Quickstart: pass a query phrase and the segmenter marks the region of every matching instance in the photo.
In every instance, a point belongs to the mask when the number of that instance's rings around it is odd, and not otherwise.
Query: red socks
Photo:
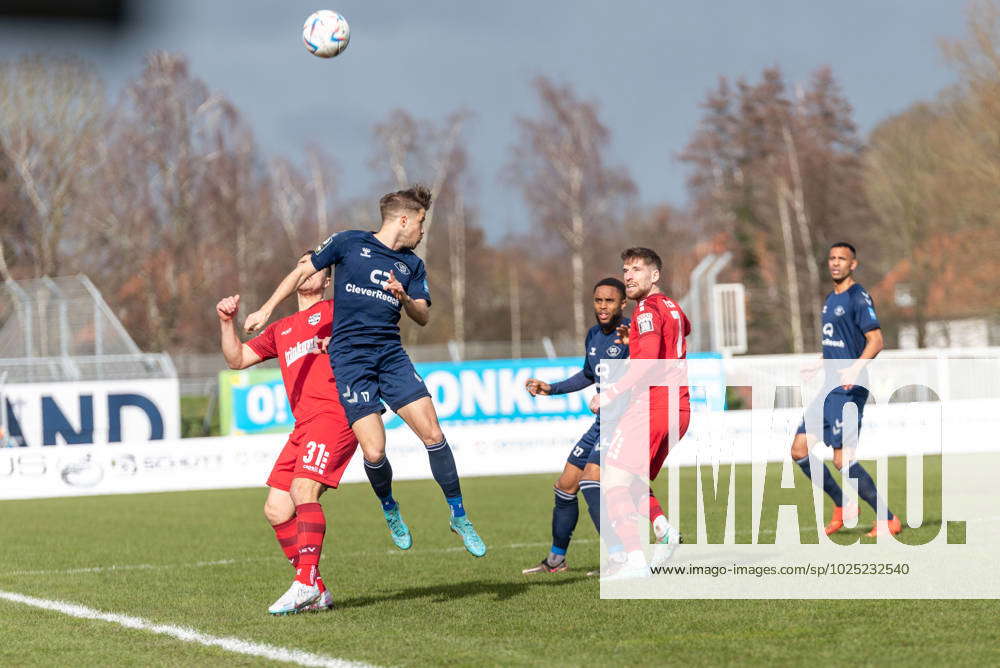
[[[297,518],[293,515],[290,519],[283,523],[272,526],[279,544],[284,554],[294,568],[297,567],[298,555],[297,536],[298,532],[297,523]]]
[[[297,532],[297,546],[298,558],[296,574],[296,580],[306,585],[315,585],[319,574],[318,569],[326,527],[325,515],[321,504],[317,502],[303,504],[296,506]]]
[[[655,522],[660,517],[666,517],[660,503],[653,493],[652,488],[649,488],[649,519],[651,523]]]
[[[635,521],[636,506],[629,489],[621,486],[606,490],[606,499],[608,506],[608,513],[613,529],[620,539],[626,552],[641,550],[641,543]]]

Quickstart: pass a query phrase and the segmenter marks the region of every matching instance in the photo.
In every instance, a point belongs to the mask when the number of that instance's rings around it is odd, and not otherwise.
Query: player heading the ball
[[[403,520],[391,491],[392,471],[385,454],[384,402],[405,421],[426,447],[433,476],[440,486],[451,512],[450,529],[461,537],[466,550],[478,557],[486,555],[486,548],[466,514],[454,457],[442,431],[429,393],[401,344],[398,326],[401,310],[422,327],[428,323],[431,299],[423,261],[412,251],[424,237],[423,223],[431,203],[431,193],[420,185],[384,195],[379,202],[381,228],[375,233],[351,229],[331,236],[318,247],[309,264],[296,266],[284,279],[264,305],[246,319],[245,328],[249,333],[265,325],[275,307],[318,271],[334,266],[334,298],[336,305],[329,351],[337,387],[347,418],[362,447],[367,475],[381,501],[393,539]]]

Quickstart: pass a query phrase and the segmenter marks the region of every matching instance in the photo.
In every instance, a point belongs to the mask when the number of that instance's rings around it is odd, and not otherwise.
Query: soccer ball
[[[344,17],[338,13],[330,10],[319,10],[310,15],[304,23],[302,36],[305,47],[312,54],[322,58],[331,58],[337,56],[347,48],[350,37],[350,29],[348,23]]]

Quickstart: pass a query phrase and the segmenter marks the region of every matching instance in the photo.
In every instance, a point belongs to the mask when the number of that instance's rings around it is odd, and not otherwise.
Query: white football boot
[[[657,537],[657,543],[653,545],[653,550],[650,561],[650,566],[656,567],[665,565],[673,556],[679,544],[683,542],[682,538],[678,530],[667,522],[665,518],[660,517],[654,525],[654,531]]]
[[[313,603],[302,609],[303,612],[309,612],[330,610],[334,607],[334,603],[332,593],[328,589],[323,591],[318,599]]]
[[[285,593],[269,607],[268,612],[273,615],[284,615],[302,612],[321,598],[321,593],[318,585],[307,585],[295,580]]]
[[[652,576],[644,554],[640,550],[629,553],[623,565],[613,573],[609,575],[602,574],[602,578],[606,580],[628,580],[648,578]]]

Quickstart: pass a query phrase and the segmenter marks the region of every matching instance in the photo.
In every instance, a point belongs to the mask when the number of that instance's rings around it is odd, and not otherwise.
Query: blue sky
[[[697,126],[700,102],[719,76],[756,78],[764,67],[779,64],[791,82],[804,81],[819,65],[830,65],[852,103],[862,132],[916,100],[929,98],[955,80],[937,48],[938,38],[960,36],[965,26],[962,1],[899,0],[823,2],[806,0],[597,2],[592,0],[496,3],[431,0],[418,3],[341,0],[326,6],[344,13],[353,28],[350,46],[341,57],[328,61],[309,56],[300,43],[301,24],[317,4],[298,0],[174,0],[139,2],[132,24],[118,32],[76,26],[0,21],[0,58],[37,51],[78,53],[94,61],[113,90],[140,71],[143,53],[154,48],[183,52],[189,57],[194,73],[235,102],[249,122],[264,153],[293,156],[311,142],[319,143],[338,160],[340,198],[373,195],[371,126],[392,108],[403,107],[419,118],[440,119],[460,107],[476,114],[467,134],[475,185],[473,197],[492,238],[529,225],[518,192],[499,179],[515,137],[515,116],[533,114],[537,107],[529,83],[539,73],[573,85],[582,97],[599,101],[602,118],[612,131],[611,162],[627,165],[644,203],[685,203],[685,169],[675,158]]]

